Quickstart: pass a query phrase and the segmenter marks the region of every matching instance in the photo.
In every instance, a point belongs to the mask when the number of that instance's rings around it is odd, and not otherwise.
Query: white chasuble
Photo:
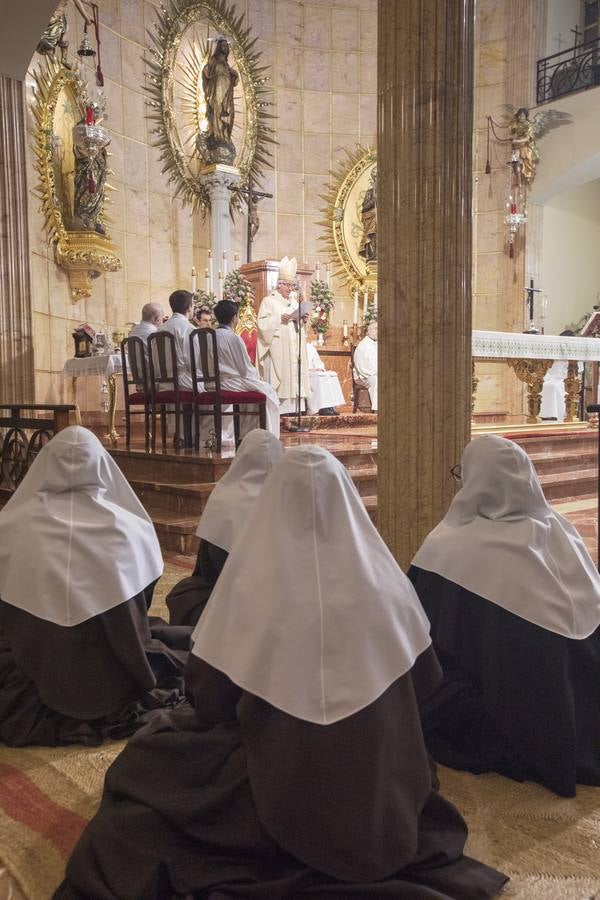
[[[275,388],[280,401],[292,400],[298,396],[298,343],[297,322],[281,323],[282,314],[292,315],[297,312],[298,302],[286,299],[275,289],[261,301],[258,316],[258,356],[259,370],[264,378]],[[300,396],[305,399],[310,393],[310,383],[308,375],[306,328],[302,326],[302,348],[301,387]]]

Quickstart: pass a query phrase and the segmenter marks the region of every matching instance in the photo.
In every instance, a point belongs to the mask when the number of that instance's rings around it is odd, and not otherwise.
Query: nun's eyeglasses
[[[450,473],[453,479],[457,482],[462,482],[462,472],[461,463],[455,465],[450,469]]]

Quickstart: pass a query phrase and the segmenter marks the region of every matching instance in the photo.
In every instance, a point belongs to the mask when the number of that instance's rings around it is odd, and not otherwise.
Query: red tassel
[[[510,210],[511,214],[516,214],[517,210],[517,204],[515,203],[511,203],[511,205]]]
[[[93,176],[90,175],[88,179],[88,192],[91,194],[95,194],[97,185],[93,177]]]
[[[86,125],[90,126],[95,124],[94,112],[92,107],[88,106],[86,109]]]

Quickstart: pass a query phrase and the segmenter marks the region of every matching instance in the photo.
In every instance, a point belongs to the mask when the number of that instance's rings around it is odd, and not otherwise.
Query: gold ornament
[[[50,241],[55,245],[55,262],[68,272],[73,300],[91,296],[92,280],[103,272],[116,271],[122,267],[117,248],[107,235],[90,230],[70,229],[69,225],[73,215],[69,176],[75,166],[59,155],[55,133],[55,116],[61,97],[60,116],[66,121],[65,109],[69,111],[73,123],[85,115],[85,99],[80,81],[75,73],[50,57],[46,57],[41,67],[35,70],[35,98],[32,108],[35,125],[35,137],[34,150],[39,181],[38,192],[40,196]],[[69,128],[63,143],[71,148],[71,137]]]
[[[245,187],[250,180],[256,187],[260,184],[264,170],[271,165],[269,144],[274,143],[274,130],[268,123],[274,117],[268,110],[271,105],[271,90],[268,86],[267,67],[261,64],[261,53],[255,49],[255,39],[243,25],[243,16],[236,16],[235,7],[222,0],[172,0],[158,11],[148,65],[147,91],[151,110],[148,118],[155,123],[153,144],[159,149],[164,172],[175,187],[175,193],[183,202],[204,213],[211,207],[209,195],[199,176],[205,163],[198,150],[199,140],[207,130],[206,104],[202,84],[202,71],[209,58],[209,41],[221,36],[229,43],[232,64],[239,75],[239,82],[235,94],[236,107],[234,144],[237,149],[233,165],[240,173],[239,187]],[[234,194],[231,201],[234,207],[239,206],[239,197]]]
[[[367,260],[361,252],[365,235],[365,216],[363,210],[365,198],[372,185],[377,166],[376,151],[358,144],[353,152],[346,151],[346,159],[339,162],[337,167],[331,174],[332,183],[327,195],[322,198],[327,202],[322,211],[325,218],[319,223],[324,230],[322,238],[337,274],[346,281],[351,291],[355,289],[377,291],[377,260]]]

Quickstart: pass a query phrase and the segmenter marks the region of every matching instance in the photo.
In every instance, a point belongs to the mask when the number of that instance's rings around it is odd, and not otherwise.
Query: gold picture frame
[[[207,57],[207,36],[199,36],[194,40],[185,40],[188,29],[206,27],[229,42],[234,66],[240,78],[236,116],[244,120],[236,139],[237,155],[232,165],[240,172],[239,187],[244,187],[250,182],[256,186],[260,185],[264,169],[271,165],[269,145],[275,143],[274,130],[270,125],[273,115],[268,111],[272,104],[267,67],[262,64],[260,52],[255,48],[256,40],[243,24],[244,17],[236,14],[235,7],[222,0],[170,0],[156,11],[156,21],[147,66],[147,90],[151,111],[148,117],[154,124],[154,145],[159,149],[164,172],[175,187],[175,193],[183,202],[204,213],[210,209],[210,198],[206,187],[199,175],[204,164],[199,159],[193,138],[202,128],[202,70]]]
[[[39,191],[50,240],[54,243],[56,263],[68,273],[73,301],[92,295],[92,281],[104,272],[118,271],[123,266],[116,247],[107,235],[92,231],[71,228],[73,213],[73,154],[70,134],[72,125],[85,114],[83,88],[75,72],[49,57],[34,72],[35,85],[32,109],[34,121],[34,149],[39,180]]]
[[[363,230],[361,218],[361,208],[377,164],[376,150],[357,144],[355,151],[346,151],[346,159],[342,160],[331,174],[331,186],[327,195],[322,198],[327,202],[323,210],[324,218],[320,223],[323,229],[321,239],[326,245],[328,254],[333,261],[334,272],[347,283],[351,292],[356,289],[363,291],[377,291],[377,262],[368,262],[359,255]]]

